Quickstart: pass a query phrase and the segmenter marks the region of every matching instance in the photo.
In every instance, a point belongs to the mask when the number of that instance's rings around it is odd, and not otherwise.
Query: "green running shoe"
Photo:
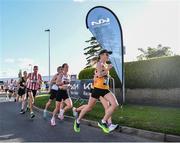
[[[109,133],[110,132],[108,127],[106,123],[102,123],[101,120],[99,123],[98,121],[98,126],[102,129],[104,133]]]
[[[79,133],[80,131],[80,122],[79,125],[75,119],[74,124],[74,131]]]

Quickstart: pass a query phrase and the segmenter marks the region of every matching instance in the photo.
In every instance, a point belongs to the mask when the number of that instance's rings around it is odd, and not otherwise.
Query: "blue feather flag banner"
[[[123,85],[124,76],[123,71],[123,52],[123,44],[122,29],[119,21],[116,15],[109,9],[105,7],[99,6],[92,8],[88,13],[86,17],[86,26],[90,31],[92,34],[96,39],[102,48],[108,50],[108,51],[112,51],[112,55],[110,56],[110,60],[113,65],[118,76],[120,80],[122,85]]]

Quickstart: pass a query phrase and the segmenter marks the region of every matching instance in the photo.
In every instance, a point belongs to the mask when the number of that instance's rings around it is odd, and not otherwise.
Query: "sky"
[[[57,66],[67,63],[69,64],[69,74],[77,74],[85,67],[86,61],[83,49],[89,45],[84,42],[92,37],[92,34],[86,29],[85,22],[86,15],[92,7],[100,5],[110,8],[118,17],[122,27],[123,33],[123,41],[126,48],[125,62],[132,61],[136,61],[136,58],[140,53],[137,48],[157,47],[158,44],[171,47],[174,54],[180,54],[180,0],[0,0],[0,78],[7,77],[16,77],[20,69],[24,70],[31,71],[31,66],[28,65],[39,65],[39,72],[43,75],[48,75],[48,33],[43,30],[50,29],[51,43],[51,75],[55,74]]]

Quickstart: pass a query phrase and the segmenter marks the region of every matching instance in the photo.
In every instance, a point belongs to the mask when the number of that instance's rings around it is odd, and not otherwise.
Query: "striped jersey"
[[[27,89],[36,90],[38,90],[40,88],[42,79],[41,75],[37,73],[29,73],[27,81]]]

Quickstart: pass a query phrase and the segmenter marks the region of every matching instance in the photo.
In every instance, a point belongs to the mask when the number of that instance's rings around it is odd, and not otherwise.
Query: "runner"
[[[15,103],[16,101],[16,99],[18,95],[18,87],[19,89],[17,81],[15,79],[13,83],[14,89],[13,93],[14,101]]]
[[[2,83],[1,87],[0,85],[1,89],[0,87],[0,92],[2,92],[3,94],[4,90],[4,83]]]
[[[112,120],[111,116],[108,120],[108,127],[110,132],[114,131],[115,129],[119,128],[119,125],[118,124],[114,124],[113,125]],[[87,104],[83,105],[81,105],[81,106],[77,108],[73,107],[72,112],[73,110],[73,115],[76,119],[78,117],[78,113],[82,111],[81,110],[87,106]],[[105,110],[105,113],[106,111],[110,105],[108,101],[106,100],[101,96],[100,96],[99,100],[100,100]],[[90,90],[90,93],[89,95],[90,97],[94,88],[93,82],[92,82]],[[95,80],[96,71],[95,69],[93,81]]]
[[[63,73],[63,74],[58,75],[56,82],[56,83],[59,87],[56,98],[56,106],[53,112],[53,115],[51,121],[51,125],[54,126],[56,125],[55,120],[55,116],[59,109],[60,111],[58,117],[58,118],[62,120],[64,117],[64,113],[68,110],[72,108],[72,101],[70,97],[68,95],[68,90],[70,86],[70,79],[68,73],[68,68],[69,68],[67,63],[66,63],[62,65]],[[67,105],[62,109],[60,108],[62,101]]]
[[[48,103],[47,101],[43,114],[43,117],[46,118],[47,114],[47,110],[48,108],[51,104],[52,100],[56,98],[56,96],[58,89],[58,85],[57,87],[56,82],[58,75],[62,74],[62,68],[60,65],[57,69],[58,74],[57,72],[53,77],[51,81],[51,85],[50,88],[51,86],[50,93],[49,92],[50,96]]]
[[[109,76],[109,71],[112,67],[112,65],[111,64],[107,65],[106,62],[107,62],[109,58],[109,54],[113,54],[111,53],[113,52],[105,50],[101,50],[99,54],[99,62],[97,63],[96,70],[95,78],[94,83],[94,89],[92,90],[92,94],[90,98],[89,97],[88,105],[83,108],[80,113],[77,119],[75,119],[74,124],[74,131],[76,132],[80,132],[80,121],[86,113],[90,111],[95,105],[98,98],[99,100],[100,96],[104,97],[110,104],[110,105],[107,109],[103,118],[99,123],[98,121],[98,126],[104,131],[102,132],[108,133],[110,132],[107,123],[108,119],[109,119],[114,111],[118,106],[118,103],[115,96],[109,90],[109,79],[108,74]]]
[[[21,101],[22,103],[20,113],[23,114],[25,113],[25,107],[24,109],[25,104],[25,100],[26,88],[27,74],[27,73],[25,70],[23,73],[23,77],[21,77],[18,83],[19,85],[18,95],[16,101],[17,99],[17,103],[19,101],[19,97],[21,97]]]
[[[6,95],[6,100],[8,100],[8,91],[9,89],[8,84],[9,86],[8,80],[4,83],[4,87]]]
[[[9,84],[8,85],[8,93],[7,96],[8,94],[7,99],[8,100],[10,101],[12,96],[14,92],[14,84],[13,83],[14,81],[15,80],[11,79]]]
[[[37,91],[41,86],[42,82],[42,78],[40,74],[38,72],[38,66],[34,66],[33,69],[34,72],[33,73],[29,73],[27,79],[27,99],[29,96],[29,100],[30,116],[32,118],[36,117],[35,116],[33,112],[33,107],[34,99],[36,95]]]
[[[112,122],[112,118],[110,117],[107,122],[108,123],[108,127],[110,132],[114,131],[114,130],[119,128],[119,125],[117,124],[113,124]],[[85,108],[87,105],[86,103],[85,105],[81,105],[81,106],[77,108],[73,107],[72,112],[73,110],[73,115],[76,119],[78,117],[78,113],[82,111],[81,110]],[[100,97],[99,99],[103,106],[105,110],[105,112],[106,112],[110,105],[108,101],[101,96]],[[93,88],[94,88],[92,84],[90,92],[90,96],[91,96]]]

